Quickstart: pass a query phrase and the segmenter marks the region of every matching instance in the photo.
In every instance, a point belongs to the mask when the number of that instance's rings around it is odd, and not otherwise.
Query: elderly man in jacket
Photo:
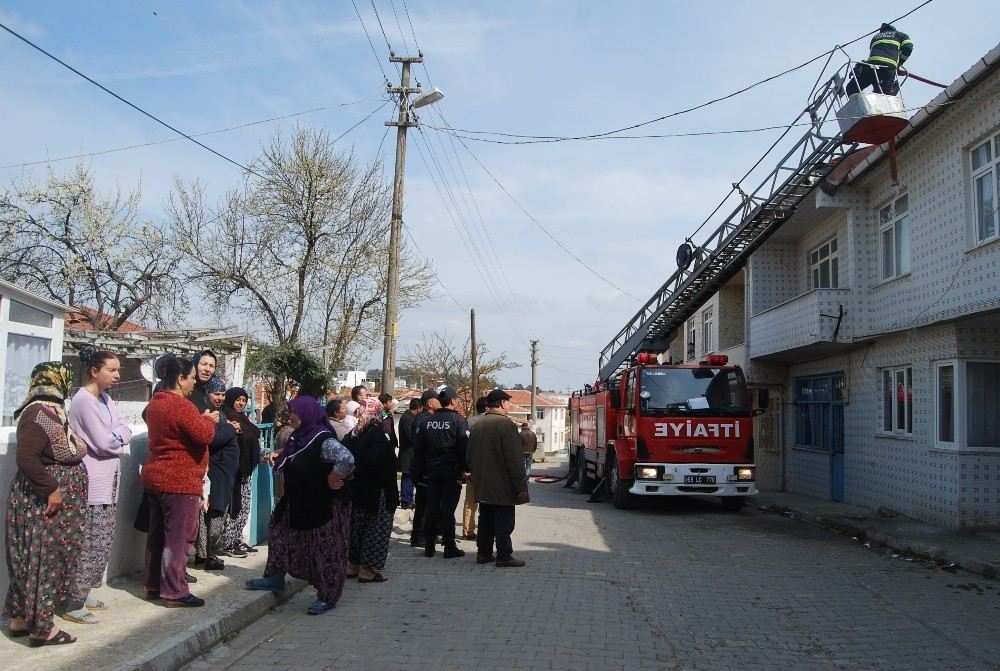
[[[515,525],[515,506],[528,502],[527,481],[522,453],[522,445],[516,426],[507,416],[511,397],[502,390],[495,389],[488,394],[486,415],[476,423],[469,438],[468,459],[479,505],[479,528],[477,536],[477,564],[484,564],[494,561],[497,567],[512,568],[525,566],[524,560],[513,557],[511,535]],[[497,556],[492,556],[495,542]]]

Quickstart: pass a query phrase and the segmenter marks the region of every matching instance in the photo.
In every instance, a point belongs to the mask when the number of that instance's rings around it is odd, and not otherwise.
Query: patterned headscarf
[[[68,419],[65,409],[65,400],[69,396],[74,378],[74,373],[71,367],[59,361],[42,362],[35,366],[31,374],[28,393],[20,405],[12,415],[16,419],[31,405],[38,403],[48,406],[54,410],[62,423],[67,435],[69,446],[72,453],[77,454],[76,442],[68,423]]]
[[[382,419],[383,404],[373,397],[367,398],[361,415],[356,426],[353,430],[353,435],[360,436],[369,425],[373,423],[380,423]]]
[[[227,388],[225,383],[219,375],[215,374],[205,384],[206,392],[211,393],[225,392]]]

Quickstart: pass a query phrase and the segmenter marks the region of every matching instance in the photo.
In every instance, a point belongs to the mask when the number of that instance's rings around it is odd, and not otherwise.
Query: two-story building
[[[673,360],[694,360],[709,352],[729,353],[732,361],[742,364],[754,389],[768,389],[769,411],[755,427],[760,486],[895,511],[954,529],[1000,528],[1000,107],[1000,45],[988,53],[917,114],[898,138],[898,181],[893,181],[885,148],[873,148],[853,170],[832,174],[750,259],[748,266],[690,319],[671,347]]]

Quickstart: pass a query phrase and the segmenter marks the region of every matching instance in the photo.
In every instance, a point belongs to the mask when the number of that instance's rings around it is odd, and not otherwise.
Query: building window
[[[986,361],[952,360],[937,363],[935,370],[935,404],[936,442],[939,446],[950,449],[1000,449],[1000,371],[1000,361]]]
[[[996,404],[1000,401],[1000,363],[992,362],[976,362],[968,361],[966,365],[966,399],[975,399],[974,406],[966,405],[967,446],[971,448],[1000,447],[1000,413]]]
[[[2,413],[2,424],[8,426],[13,425],[13,414],[27,394],[32,369],[39,363],[50,360],[51,340],[48,339],[10,333],[7,337],[6,350],[6,368],[4,374],[5,392]]]
[[[833,238],[810,252],[809,256],[810,278],[810,289],[833,288],[838,288],[839,284],[838,275],[838,250],[837,239]]]
[[[696,356],[696,327],[692,326],[688,329],[687,350],[687,360],[694,360]]]
[[[715,347],[714,312],[713,308],[708,308],[703,313],[702,321],[703,325],[702,334],[703,332],[703,346],[702,351],[704,355],[714,351]]]
[[[888,205],[879,210],[880,241],[881,255],[881,279],[886,280],[910,273],[910,239],[908,213],[908,195],[904,194]]]
[[[882,403],[883,417],[882,430],[886,432],[909,434],[913,433],[912,421],[913,415],[912,400],[913,402],[912,367],[882,369]]]
[[[972,185],[974,212],[975,240],[977,244],[998,237],[998,223],[997,200],[1000,189],[1000,170],[998,158],[1000,154],[1000,134],[971,149],[970,153],[972,173]]]
[[[53,320],[52,314],[35,308],[15,300],[11,299],[9,303],[9,320],[12,322],[47,328],[52,328]]]
[[[537,419],[541,420],[544,419],[544,410],[542,409],[537,409],[536,412]]]
[[[795,442],[797,446],[826,451],[840,451],[842,445],[844,376],[840,374],[795,379]]]
[[[956,403],[955,388],[955,366],[952,362],[937,366],[936,396],[937,416],[937,442],[942,443],[955,443],[955,407]]]

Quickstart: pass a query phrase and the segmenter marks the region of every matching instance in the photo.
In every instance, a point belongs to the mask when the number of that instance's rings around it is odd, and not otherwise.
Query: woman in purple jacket
[[[85,532],[78,571],[64,619],[83,624],[95,624],[100,621],[92,611],[106,610],[106,606],[90,594],[90,589],[101,586],[103,575],[108,563],[116,524],[116,507],[120,478],[120,458],[131,437],[131,431],[120,410],[106,392],[120,380],[120,362],[116,354],[87,347],[80,354],[83,370],[84,384],[72,398],[68,414],[70,428],[81,446],[87,449],[83,459],[88,475],[88,501]]]

